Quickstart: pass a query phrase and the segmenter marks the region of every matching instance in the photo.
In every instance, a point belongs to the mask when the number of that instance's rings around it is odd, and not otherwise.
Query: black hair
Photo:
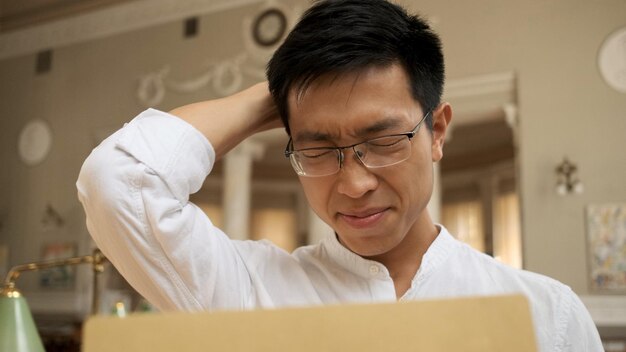
[[[266,71],[270,90],[287,133],[290,134],[288,100],[289,92],[294,88],[299,95],[316,79],[325,74],[343,74],[355,72],[372,67],[386,67],[396,63],[401,64],[409,78],[412,96],[420,105],[425,114],[440,103],[444,80],[444,61],[440,39],[430,28],[426,22],[417,16],[408,14],[402,7],[384,0],[324,0],[317,2],[306,11],[282,44],[276,51],[268,64]],[[427,124],[432,129],[432,117],[428,117]]]

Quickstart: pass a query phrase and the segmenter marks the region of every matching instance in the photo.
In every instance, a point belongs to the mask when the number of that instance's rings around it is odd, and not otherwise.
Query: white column
[[[505,116],[505,120],[508,126],[512,129],[513,133],[513,146],[517,149],[519,142],[519,137],[518,118],[519,118],[517,105],[512,103],[505,103],[502,107]]]
[[[499,183],[499,179],[498,175],[493,175],[483,178],[480,182],[480,189],[482,205],[482,209],[483,229],[485,237],[485,243],[484,252],[492,256],[494,255],[494,219],[493,221],[494,214],[493,212]]]
[[[441,179],[439,162],[433,164],[433,189],[431,197],[427,207],[429,213],[433,222],[437,223],[441,223]]]
[[[244,240],[249,238],[252,171],[253,161],[262,157],[264,149],[261,144],[246,140],[240,144],[226,155],[224,160],[223,189],[223,224],[225,233],[232,239]]]
[[[308,221],[308,244],[315,244],[326,238],[330,236],[334,236],[334,230],[328,225],[319,218],[309,206]]]
[[[301,233],[306,234],[306,245],[319,243],[323,239],[330,236],[334,236],[334,230],[328,225],[320,219],[310,207],[305,194],[300,185],[298,185],[297,200],[298,226],[299,235]]]
[[[442,195],[440,163],[440,161],[433,164],[433,189],[431,197],[427,207],[428,212],[431,217],[432,221],[436,223],[441,223],[442,219],[441,217],[442,207]],[[453,137],[453,133],[454,125],[448,125],[445,138],[445,143],[449,143]],[[445,149],[444,151],[444,158],[445,156]]]
[[[296,222],[298,241],[302,244],[313,244],[310,242],[309,229],[309,216],[310,208],[308,202],[300,184],[299,183],[295,192],[296,200],[296,204],[297,224]]]

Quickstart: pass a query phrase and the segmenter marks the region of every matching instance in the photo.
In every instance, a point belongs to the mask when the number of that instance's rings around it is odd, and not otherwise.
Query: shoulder
[[[518,268],[515,268],[474,249],[468,245],[460,243],[455,252],[450,258],[447,264],[453,267],[464,268],[461,272],[465,275],[468,275],[478,282],[488,287],[499,289],[504,293],[522,291],[529,294],[544,296],[546,297],[561,294],[572,291],[567,286],[556,280],[547,276]]]
[[[297,248],[292,254],[295,259],[302,263],[306,263],[317,262],[321,260],[324,255],[325,251],[324,246],[322,241],[320,243],[303,246]]]
[[[299,266],[294,256],[282,248],[270,241],[265,240],[235,240],[231,241],[236,249],[243,262],[251,269],[255,271],[260,272],[275,270],[279,266],[284,272]]]
[[[458,253],[459,265],[463,264],[470,270],[465,271],[480,285],[484,285],[484,294],[496,294],[519,293],[523,294],[528,298],[539,345],[544,349],[552,351],[601,351],[601,344],[597,330],[587,310],[579,298],[570,287],[554,279],[544,275],[511,267],[465,245],[461,245]]]
[[[307,268],[313,266],[326,268],[330,265],[325,259],[324,250],[321,244],[309,245],[296,248],[291,254],[287,251],[268,240],[234,240],[232,242],[243,261],[256,268],[256,270],[263,270],[280,266],[280,271],[288,271],[292,268]]]
[[[357,256],[338,244],[334,238],[326,238],[318,243],[300,247],[293,252],[294,257],[308,274],[312,277],[325,277],[329,275],[344,275],[339,273],[347,273],[354,274],[354,269],[352,266],[354,258],[350,258],[350,255]],[[358,260],[362,260],[359,256]]]

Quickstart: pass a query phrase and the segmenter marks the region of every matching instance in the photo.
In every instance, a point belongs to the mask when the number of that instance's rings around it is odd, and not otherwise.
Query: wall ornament
[[[173,70],[170,64],[163,65],[160,69],[146,74],[140,77],[137,92],[137,99],[146,107],[153,107],[159,105],[165,97],[168,91],[180,93],[191,93],[209,88],[217,98],[230,95],[242,89],[244,78],[249,78],[256,81],[261,81],[265,79],[265,66],[270,57],[294,24],[301,11],[300,7],[292,7],[288,8],[274,0],[269,0],[263,4],[257,14],[242,18],[242,37],[243,51],[231,57],[217,61],[209,61],[204,70],[195,74],[191,78],[178,80],[172,78],[170,74]],[[274,28],[272,22],[266,22],[269,14],[285,20],[287,24],[280,22],[278,27]],[[276,36],[266,40],[259,41],[260,31],[268,35],[272,34]]]

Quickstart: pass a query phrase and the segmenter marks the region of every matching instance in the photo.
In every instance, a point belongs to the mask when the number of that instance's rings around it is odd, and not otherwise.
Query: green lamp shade
[[[44,352],[44,348],[34,323],[30,310],[24,297],[20,295],[17,297],[4,296],[0,295],[0,351],[5,351],[20,352],[24,351],[33,352]]]

